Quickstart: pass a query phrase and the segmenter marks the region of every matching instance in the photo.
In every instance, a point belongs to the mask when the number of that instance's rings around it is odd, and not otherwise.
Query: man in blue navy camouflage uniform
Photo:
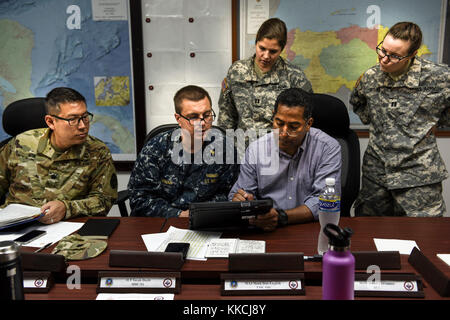
[[[222,131],[210,127],[215,118],[211,105],[211,99],[207,91],[197,86],[186,86],[178,91],[174,96],[175,112],[175,117],[180,127],[162,133],[151,139],[142,149],[137,159],[128,184],[131,212],[132,216],[189,217],[189,204],[193,202],[226,201],[228,193],[237,178],[239,171],[239,167],[233,156],[227,155],[225,151],[230,150],[237,154],[233,146],[227,147],[227,143],[233,143],[232,138],[228,141]]]

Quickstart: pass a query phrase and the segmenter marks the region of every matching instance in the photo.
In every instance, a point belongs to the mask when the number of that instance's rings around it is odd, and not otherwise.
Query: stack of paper
[[[208,244],[208,248],[205,255],[206,258],[228,258],[230,253],[265,253],[265,241],[259,240],[227,239],[224,238],[220,239],[212,239]]]
[[[414,247],[415,247],[419,248],[416,242],[412,240],[387,239],[373,238],[374,241],[378,251],[399,251],[400,254],[410,255]]]
[[[4,208],[5,209],[0,209],[0,229],[12,226],[18,224],[30,221],[37,218],[41,216],[41,211],[39,207],[35,207],[26,205],[18,204],[11,204]]]
[[[208,242],[212,239],[220,238],[222,232],[211,232],[180,229],[171,226],[166,233],[145,234],[141,236],[146,246],[148,251],[164,252],[169,242],[183,242],[190,243],[190,247],[186,258],[192,260],[205,260],[205,254]]]
[[[11,232],[7,230],[0,232],[0,241],[12,241],[17,238],[25,234],[30,231],[35,230],[39,230],[46,231],[45,235],[36,239],[32,241],[23,246],[32,247],[41,247],[47,244],[57,242],[66,236],[76,231],[82,227],[84,223],[78,222],[74,222],[60,221],[60,222],[48,225],[38,224],[34,224],[30,226],[19,231],[15,231]]]

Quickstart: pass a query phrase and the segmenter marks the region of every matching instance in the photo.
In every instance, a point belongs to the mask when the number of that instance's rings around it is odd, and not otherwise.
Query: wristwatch
[[[276,209],[276,210],[278,214],[278,226],[286,226],[288,223],[288,216],[286,212],[282,209]]]

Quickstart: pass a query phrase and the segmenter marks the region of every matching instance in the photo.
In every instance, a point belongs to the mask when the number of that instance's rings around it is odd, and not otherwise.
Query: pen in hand
[[[33,252],[35,253],[39,252],[51,246],[52,245],[51,241],[50,243],[48,243],[43,246],[39,248],[35,251]]]

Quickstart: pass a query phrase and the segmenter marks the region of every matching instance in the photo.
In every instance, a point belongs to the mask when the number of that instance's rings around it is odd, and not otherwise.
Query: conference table
[[[68,289],[64,279],[56,282],[48,293],[27,293],[24,297],[28,300],[94,300],[97,296],[97,282],[99,271],[107,272],[126,271],[130,272],[153,271],[162,271],[148,268],[112,267],[108,264],[111,250],[148,251],[141,236],[146,234],[166,232],[171,226],[182,229],[189,229],[189,220],[185,218],[169,218],[126,217],[110,219],[120,219],[120,223],[108,240],[108,247],[100,256],[88,260],[70,261],[68,265],[77,265],[81,270],[81,290]],[[391,239],[414,240],[422,253],[448,278],[450,278],[450,267],[436,255],[450,253],[450,218],[369,217],[341,217],[339,224],[342,227],[350,227],[354,232],[351,242],[351,251],[377,252],[374,238]],[[221,291],[220,275],[229,272],[228,259],[215,258],[204,261],[186,260],[180,271],[181,291],[175,294],[174,300],[205,300],[280,299],[317,300],[322,298],[321,278],[322,274],[322,262],[304,261],[304,271],[305,295],[222,296]],[[307,256],[316,255],[319,227],[318,221],[278,228],[270,233],[257,230],[238,231],[223,231],[221,238],[236,238],[248,240],[264,240],[266,244],[266,253],[300,252]],[[396,273],[420,275],[416,269],[408,262],[408,254],[400,256],[401,266],[400,270],[382,270],[382,273]],[[450,300],[450,297],[443,297],[422,277],[424,300]],[[355,299],[394,299],[388,298],[358,297]],[[70,221],[83,222],[88,218],[78,218]],[[50,253],[56,244],[42,252]],[[366,273],[366,270],[356,270],[357,273]]]

